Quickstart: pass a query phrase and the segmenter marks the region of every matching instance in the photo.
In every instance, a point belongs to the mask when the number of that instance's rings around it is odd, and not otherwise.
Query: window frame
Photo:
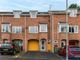
[[[38,33],[38,26],[29,26],[28,28],[28,32],[31,33]],[[33,30],[35,31],[32,31]]]
[[[39,24],[39,32],[48,32],[48,24]],[[45,31],[41,31],[45,29],[42,29],[41,25],[42,25],[46,26]]]
[[[10,29],[11,24],[3,23],[5,24],[1,24],[1,32],[6,32],[4,33],[8,32],[11,32],[11,27]],[[6,27],[6,25],[7,25],[7,26]],[[6,31],[6,29],[7,29],[7,30]]]
[[[32,10],[28,13],[30,14],[30,18],[37,18],[38,11],[34,11],[34,9],[32,12]]]
[[[71,25],[70,24],[69,29],[70,27],[74,29],[74,32],[72,32],[72,29],[71,32],[69,30],[69,33],[73,33],[78,33],[78,25]]]
[[[13,12],[14,16],[14,18],[20,18],[22,11],[18,10],[14,10]]]
[[[12,33],[22,33],[22,26],[12,26]]]
[[[68,27],[69,27],[69,25],[67,25],[67,23],[59,23],[59,25],[58,26],[60,26],[58,27],[58,31],[59,33],[63,32],[63,33],[65,33],[69,31],[69,28]],[[62,31],[62,29],[61,29],[62,27],[67,28],[65,29],[66,31]],[[67,29],[68,28],[68,29]],[[68,31],[67,30],[68,30]]]

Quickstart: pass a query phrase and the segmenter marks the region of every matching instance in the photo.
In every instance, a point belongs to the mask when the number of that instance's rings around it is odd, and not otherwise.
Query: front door
[[[40,43],[40,51],[45,51],[46,49],[46,40],[41,40]]]

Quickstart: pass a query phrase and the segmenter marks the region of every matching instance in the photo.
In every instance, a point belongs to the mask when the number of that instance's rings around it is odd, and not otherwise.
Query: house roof
[[[49,15],[50,13],[55,14],[66,14],[66,11],[64,10],[59,11],[61,10],[57,11],[53,11],[43,12],[38,12],[38,15]],[[14,11],[0,11],[0,15],[14,15],[13,12]],[[21,15],[31,15],[28,13],[30,12],[22,11]],[[80,11],[78,11],[78,14],[80,14]]]

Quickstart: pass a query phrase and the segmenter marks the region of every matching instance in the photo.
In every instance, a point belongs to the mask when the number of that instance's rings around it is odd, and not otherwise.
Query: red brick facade
[[[54,44],[57,45],[59,47],[61,47],[61,40],[67,39],[66,38],[66,33],[61,33],[63,32],[59,33],[58,29],[59,31],[59,24],[57,23],[62,22],[66,22],[66,16],[64,11],[61,12],[57,11],[59,12],[53,11],[52,14],[50,14],[47,12],[39,12],[37,16],[37,18],[30,18],[29,12],[23,12],[20,17],[21,18],[14,18],[14,16],[12,12],[0,12],[0,30],[1,32],[1,24],[6,23],[12,24],[10,25],[11,29],[10,29],[12,32],[12,26],[22,26],[22,33],[19,33],[15,34],[11,32],[9,33],[0,32],[1,39],[1,40],[5,39],[9,39],[7,40],[12,41],[14,39],[19,39],[23,40],[23,48],[26,52],[28,49],[27,50],[28,40],[34,39],[35,41],[35,39],[40,41],[40,40],[44,38],[45,40],[46,38],[46,51],[50,50],[51,51],[52,51],[52,47],[55,47],[53,46]],[[80,29],[79,25],[80,27],[80,14],[78,14],[77,17],[68,17],[69,20],[68,21],[69,25],[78,25],[78,33],[69,33],[68,35],[68,39],[71,40],[78,40],[80,42],[80,34],[79,36],[80,32],[79,29]],[[42,32],[44,33],[39,32],[35,34],[33,34],[29,33],[28,28],[30,26],[38,26],[39,28],[39,24],[43,24],[41,23],[48,24],[48,32]],[[52,43],[51,39],[52,40],[53,38],[53,45]],[[80,47],[80,43],[79,44]]]

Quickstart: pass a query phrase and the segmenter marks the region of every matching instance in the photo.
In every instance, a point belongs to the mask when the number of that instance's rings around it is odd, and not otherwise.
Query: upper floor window
[[[67,32],[67,26],[69,26],[65,23],[59,23],[59,32]]]
[[[15,33],[22,33],[22,27],[20,26],[13,26],[12,28],[12,32]]]
[[[14,18],[20,18],[20,13],[21,15],[22,11],[14,10],[13,13],[14,14]]]
[[[38,33],[38,26],[29,26],[29,33]]]
[[[30,11],[30,17],[33,18],[37,18],[38,11]]]
[[[40,24],[39,27],[39,32],[48,32],[48,25],[46,24]]]
[[[78,33],[78,26],[69,26],[69,32],[72,33]]]
[[[1,27],[2,32],[10,32],[10,24],[2,24]]]
[[[59,32],[65,32],[74,33],[78,33],[78,26],[76,25],[72,26],[71,24],[70,26],[65,23],[59,23]]]
[[[69,9],[68,12],[69,12],[69,16],[72,17],[77,17],[77,9]]]

